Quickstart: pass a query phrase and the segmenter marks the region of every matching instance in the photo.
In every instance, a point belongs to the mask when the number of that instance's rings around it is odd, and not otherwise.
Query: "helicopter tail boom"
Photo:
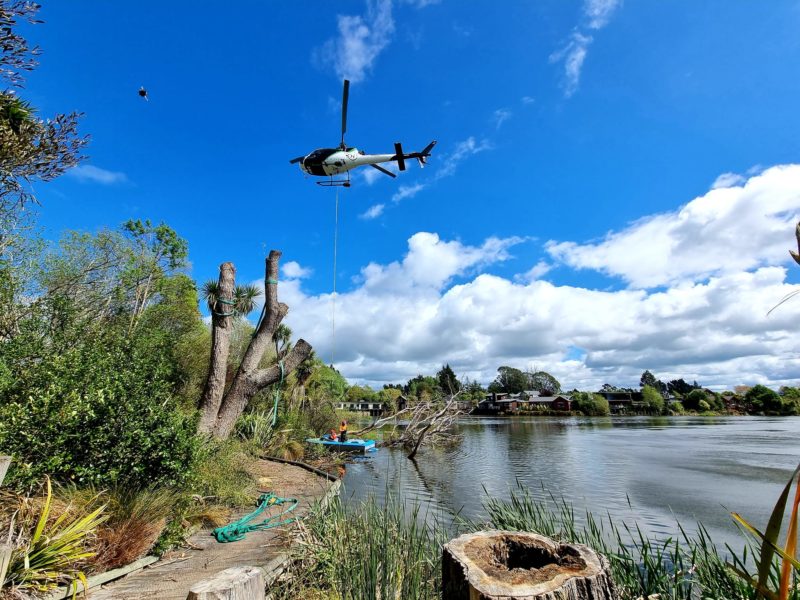
[[[395,143],[395,154],[390,160],[397,161],[400,172],[406,170],[405,161],[407,159],[417,159],[422,168],[427,162],[427,158],[430,157],[432,148],[436,145],[437,141],[434,140],[420,152],[403,153],[402,147],[399,142]]]

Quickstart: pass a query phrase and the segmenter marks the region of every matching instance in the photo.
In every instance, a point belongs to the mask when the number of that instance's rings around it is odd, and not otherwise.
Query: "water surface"
[[[518,481],[530,488],[533,494],[544,499],[549,493],[570,499],[579,511],[589,508],[597,517],[610,513],[616,520],[639,524],[645,530],[660,537],[677,534],[676,520],[691,530],[698,520],[708,528],[717,543],[743,544],[728,512],[735,510],[762,528],[793,468],[800,462],[800,417],[780,418],[758,417],[675,417],[557,418],[535,417],[486,418],[470,417],[460,423],[461,440],[451,449],[421,450],[416,462],[409,461],[401,450],[381,449],[370,458],[346,467],[343,497],[353,503],[371,494],[383,501],[387,490],[408,503],[419,503],[426,512],[447,518],[457,514],[472,519],[486,518],[483,504],[487,494],[505,498]]]

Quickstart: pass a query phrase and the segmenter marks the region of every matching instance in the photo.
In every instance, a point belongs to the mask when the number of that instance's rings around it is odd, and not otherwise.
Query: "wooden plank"
[[[160,560],[155,556],[146,556],[127,565],[89,577],[87,581],[88,585],[88,589],[92,589],[124,576],[140,570]],[[46,600],[60,600],[73,598],[73,586],[61,586],[43,598]],[[80,594],[84,592],[84,587],[81,582],[77,582],[77,592]]]
[[[11,547],[7,545],[0,545],[0,588],[2,588],[5,581],[5,577],[11,556]]]
[[[11,462],[11,456],[0,455],[0,486],[2,483],[9,467]]]
[[[266,590],[262,569],[248,566],[230,568],[218,573],[213,577],[195,584],[190,590],[186,600],[265,600]]]

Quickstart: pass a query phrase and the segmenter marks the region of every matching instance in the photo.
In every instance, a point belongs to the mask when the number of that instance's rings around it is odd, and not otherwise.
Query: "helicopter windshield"
[[[306,160],[315,161],[321,161],[337,151],[336,149],[328,148],[324,148],[315,150],[309,154],[306,158]]]

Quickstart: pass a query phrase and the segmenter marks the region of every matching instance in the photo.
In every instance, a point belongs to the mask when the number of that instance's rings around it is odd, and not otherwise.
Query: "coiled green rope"
[[[225,526],[214,529],[213,534],[218,543],[226,543],[241,540],[251,531],[266,530],[295,522],[296,517],[282,518],[294,510],[300,502],[294,498],[281,498],[270,492],[261,494],[257,502],[257,509],[253,512],[238,520]],[[283,504],[291,504],[279,513],[268,517],[257,523],[247,524],[272,507],[285,505]]]

